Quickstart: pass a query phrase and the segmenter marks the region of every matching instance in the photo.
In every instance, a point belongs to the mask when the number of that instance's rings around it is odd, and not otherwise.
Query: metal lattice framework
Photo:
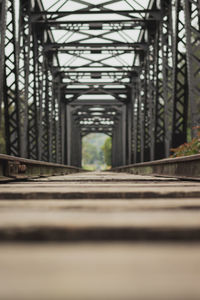
[[[187,134],[193,126],[200,126],[200,5],[198,0],[159,0],[145,0],[141,4],[136,0],[59,0],[55,1],[29,0],[0,0],[0,111],[1,123],[5,123],[6,148],[7,154],[54,162],[81,165],[81,137],[92,132],[100,132],[110,135],[113,140],[113,166],[157,159],[169,156],[171,147],[175,147],[187,140]]]

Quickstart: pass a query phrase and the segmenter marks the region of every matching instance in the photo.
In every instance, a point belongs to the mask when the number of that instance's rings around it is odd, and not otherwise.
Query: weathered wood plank
[[[200,201],[194,199],[190,201],[188,200],[184,209],[180,209],[181,205],[180,203],[170,207],[164,210],[160,204],[164,200],[154,202],[152,208],[147,199],[143,204],[142,209],[138,200],[134,207],[130,201],[125,205],[121,202],[115,200],[109,207],[105,203],[102,211],[101,200],[97,200],[98,205],[93,204],[92,208],[88,209],[88,203],[83,200],[73,205],[72,201],[67,205],[59,206],[59,202],[52,207],[48,200],[44,203],[42,207],[37,205],[16,207],[17,203],[13,206],[4,200],[4,206],[1,205],[0,218],[0,240],[31,240],[35,241],[44,240],[49,241],[94,240],[176,240],[193,240],[200,241]]]
[[[166,198],[170,199],[177,198],[200,198],[200,186],[166,186],[136,186],[120,185],[122,186],[116,184],[115,186],[109,185],[98,185],[90,186],[92,185],[85,186],[81,185],[69,186],[60,186],[62,185],[55,186],[51,185],[45,186],[35,186],[31,187],[25,186],[21,186],[1,187],[0,199],[20,200],[25,199],[29,200],[30,199],[94,199],[128,199],[147,198],[151,199],[158,198]]]
[[[6,245],[0,245],[0,280],[1,284],[0,293],[0,299],[9,300],[64,300],[68,299],[73,300],[81,300],[85,299],[90,300],[130,300],[134,299],[143,300],[167,300],[171,299],[176,300],[199,300],[200,296],[200,287],[199,283],[200,273],[200,244],[187,245],[153,244],[121,244],[117,243],[101,244],[81,244],[60,245],[45,244],[18,245],[14,244]]]
[[[0,184],[0,299],[11,300],[69,299],[74,300],[119,300],[123,299],[154,300],[166,299],[181,300],[200,300],[199,280],[200,276],[200,183],[147,176],[137,176],[125,173],[117,174],[105,173],[88,173],[43,179],[34,181]]]

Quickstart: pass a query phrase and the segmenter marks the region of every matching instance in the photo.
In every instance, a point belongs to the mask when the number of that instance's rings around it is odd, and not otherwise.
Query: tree
[[[83,159],[83,165],[92,164],[94,164],[98,157],[98,153],[97,149],[94,145],[84,142],[83,143],[83,149],[82,153]]]
[[[111,137],[108,137],[105,141],[103,147],[102,145],[102,150],[104,154],[104,159],[105,163],[109,166],[111,166],[111,157],[112,145],[112,141]]]

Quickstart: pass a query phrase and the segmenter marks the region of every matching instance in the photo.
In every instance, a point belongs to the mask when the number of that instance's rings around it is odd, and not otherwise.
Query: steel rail
[[[84,171],[83,169],[76,167],[69,166],[65,165],[46,162],[28,159],[1,154],[0,155],[0,182],[3,182],[15,180],[20,180],[31,179],[39,177],[44,177],[58,175],[63,175],[80,172]]]
[[[120,172],[125,172],[138,175],[152,175],[164,177],[172,177],[187,180],[200,180],[200,154],[188,156],[181,157],[164,159],[148,162],[140,163],[129,165],[112,168],[111,171]]]

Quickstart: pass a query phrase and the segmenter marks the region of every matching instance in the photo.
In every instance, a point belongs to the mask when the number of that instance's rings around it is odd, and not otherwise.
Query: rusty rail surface
[[[175,158],[171,158],[159,160],[148,162],[134,164],[130,165],[122,166],[111,169],[111,171],[120,172],[126,172],[134,174],[143,175],[151,175],[167,177],[173,177],[188,180],[200,180],[200,155],[199,154],[195,155],[187,156]]]
[[[80,168],[66,165],[51,163],[40,161],[27,159],[1,154],[0,155],[0,182],[3,182],[13,180],[22,180],[32,178],[51,176],[58,175],[64,175],[72,173],[81,172],[85,171],[84,170]]]

